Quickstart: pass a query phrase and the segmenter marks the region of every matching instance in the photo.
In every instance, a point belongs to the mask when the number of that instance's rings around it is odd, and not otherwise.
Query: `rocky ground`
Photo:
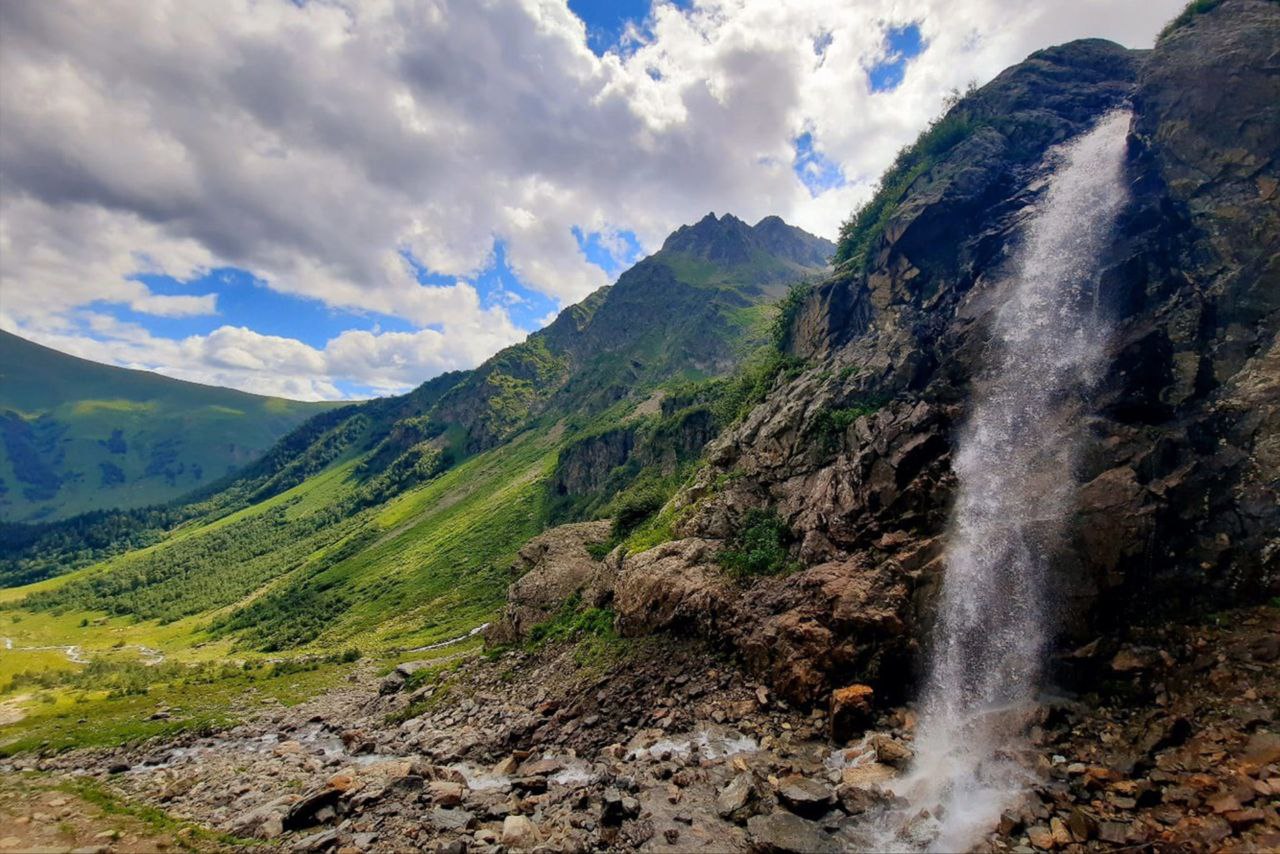
[[[22,834],[0,842],[24,851],[36,831],[66,822],[35,788],[86,777],[125,797],[226,834],[296,850],[393,851],[614,850],[864,850],[884,843],[883,828],[927,835],[929,817],[889,793],[893,779],[910,762],[914,715],[907,707],[872,712],[861,687],[838,692],[832,707],[804,710],[786,705],[728,662],[685,642],[651,640],[636,645],[610,667],[585,668],[572,646],[467,659],[446,675],[415,686],[412,664],[385,678],[366,668],[344,687],[293,709],[280,709],[218,735],[113,751],[17,758],[1,768],[10,786],[32,792]],[[1086,688],[1072,699],[1053,699],[1040,708],[1024,759],[1041,781],[980,846],[989,850],[1274,850],[1280,847],[1280,672],[1280,609],[1264,608],[1224,614],[1217,623],[1135,634],[1128,644],[1093,643],[1063,658],[1063,677]],[[105,849],[155,850],[164,834],[67,839]]]
[[[59,852],[158,851],[192,849],[211,851],[228,850],[232,846],[214,835],[169,819],[159,810],[131,807],[90,786],[71,785],[50,775],[8,775],[0,780],[0,852]]]

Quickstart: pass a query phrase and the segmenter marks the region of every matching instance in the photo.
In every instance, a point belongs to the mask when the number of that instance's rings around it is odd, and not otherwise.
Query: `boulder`
[[[879,733],[871,738],[871,744],[876,753],[877,761],[896,768],[902,768],[909,764],[914,755],[912,751],[899,741],[884,733]]]
[[[717,814],[722,818],[740,823],[745,822],[757,800],[757,794],[753,779],[749,773],[741,773],[736,776],[718,793],[715,803]]]
[[[836,854],[844,849],[835,839],[824,832],[818,824],[784,811],[778,811],[770,814],[755,816],[749,819],[747,825],[753,846],[757,851],[781,854]]]
[[[287,831],[302,829],[320,823],[322,814],[332,813],[343,791],[327,784],[307,791],[288,809],[283,818],[283,829]]]
[[[527,817],[519,815],[507,815],[503,822],[501,838],[502,845],[514,850],[525,850],[534,847],[538,842],[537,832],[532,823]]]
[[[837,744],[844,743],[866,730],[872,724],[874,691],[869,685],[855,684],[832,691],[829,707],[829,723],[831,740]]]
[[[792,775],[780,780],[776,792],[779,801],[794,813],[812,818],[819,817],[827,812],[834,800],[834,794],[827,785],[817,780],[799,775]]]

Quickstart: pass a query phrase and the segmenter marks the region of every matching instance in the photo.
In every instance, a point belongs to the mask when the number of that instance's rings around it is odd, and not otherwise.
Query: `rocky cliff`
[[[1040,200],[1055,145],[1076,136],[1114,109],[1132,110],[1128,157],[1132,197],[1103,260],[1097,298],[1116,326],[1108,372],[1086,405],[1087,452],[1074,477],[1081,495],[1069,544],[1054,559],[1062,633],[1082,640],[1141,618],[1274,595],[1280,587],[1280,367],[1276,347],[1280,284],[1280,5],[1264,0],[1227,0],[1168,31],[1150,53],[1091,39],[1043,50],[961,100],[885,176],[872,216],[855,217],[842,237],[836,274],[815,287],[794,314],[786,341],[807,369],[777,382],[765,402],[713,443],[695,483],[677,497],[676,541],[623,559],[614,587],[619,628],[633,634],[662,630],[702,634],[733,649],[791,700],[818,701],[839,684],[867,680],[891,696],[905,689],[927,631],[942,566],[940,545],[953,490],[951,447],[991,345],[990,321],[1003,299],[1022,224]],[[788,574],[732,578],[718,556],[764,514],[773,514]]]

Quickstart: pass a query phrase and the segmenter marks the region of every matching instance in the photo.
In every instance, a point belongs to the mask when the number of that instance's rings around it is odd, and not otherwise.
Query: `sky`
[[[471,367],[525,336],[656,248],[669,232],[714,210],[754,221],[772,213],[826,238],[872,193],[878,175],[940,109],[948,92],[989,79],[1039,48],[1090,35],[1147,48],[1182,0],[377,0],[94,0],[13,0],[0,4],[0,328],[86,358],[197,381],[301,399],[357,398],[402,392],[444,371]]]

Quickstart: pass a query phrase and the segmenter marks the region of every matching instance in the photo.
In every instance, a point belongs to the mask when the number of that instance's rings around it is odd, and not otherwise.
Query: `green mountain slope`
[[[291,428],[333,404],[296,402],[181,381],[148,372],[119,368],[79,359],[0,330],[0,521],[30,521],[61,518],[92,510],[136,507],[170,500],[219,479],[257,458]]]
[[[331,410],[298,427],[260,459],[199,500],[158,512],[125,513],[25,529],[0,538],[0,585],[44,580],[2,595],[22,618],[10,632],[33,646],[69,637],[87,651],[125,626],[174,655],[199,656],[330,650],[350,644],[366,649],[410,648],[463,633],[497,610],[516,549],[553,520],[610,515],[627,503],[634,523],[646,522],[688,473],[702,446],[727,416],[711,399],[725,390],[723,377],[768,344],[775,304],[793,283],[821,273],[833,245],[770,218],[753,227],[727,215],[681,229],[657,252],[520,344],[508,348],[476,369],[435,378],[410,394]],[[626,447],[586,473],[577,450],[618,431],[632,431]]]

